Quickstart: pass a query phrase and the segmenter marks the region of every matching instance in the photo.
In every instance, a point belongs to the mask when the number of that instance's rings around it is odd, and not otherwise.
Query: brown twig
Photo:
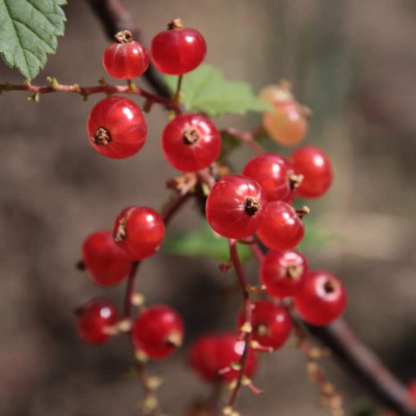
[[[249,132],[243,132],[237,129],[233,128],[228,128],[221,131],[224,133],[226,133],[236,137],[243,142],[252,148],[256,153],[261,154],[265,152],[261,145],[256,142],[255,139],[255,133],[258,131],[256,130]]]

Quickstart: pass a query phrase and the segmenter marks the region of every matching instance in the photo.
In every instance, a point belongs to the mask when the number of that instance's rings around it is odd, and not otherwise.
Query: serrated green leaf
[[[57,46],[57,36],[64,35],[64,30],[65,14],[60,6],[66,3],[64,0],[0,0],[0,52],[6,64],[12,68],[16,69],[28,79],[34,78],[45,65],[47,60],[47,54],[55,53]]]
[[[184,105],[187,111],[196,111],[201,112],[213,117],[228,114],[244,114],[248,111],[263,112],[268,111],[272,108],[267,104],[261,101],[253,94],[251,86],[245,82],[237,81],[230,81],[225,79],[222,72],[212,65],[203,64],[189,74],[184,75],[181,90],[181,101]],[[165,75],[164,78],[172,93],[176,91],[178,76],[173,76]]]

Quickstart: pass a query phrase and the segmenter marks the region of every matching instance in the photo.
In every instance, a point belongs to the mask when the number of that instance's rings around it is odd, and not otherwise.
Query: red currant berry
[[[272,105],[283,102],[292,101],[295,99],[292,93],[292,88],[291,83],[285,80],[281,80],[278,84],[274,84],[268,85],[262,88],[257,97],[262,101]]]
[[[345,308],[347,297],[345,288],[341,281],[336,276],[326,271],[320,270],[308,273],[306,277],[301,289],[295,298],[295,306],[300,316],[308,323],[319,326],[323,326],[332,322],[342,314]]]
[[[219,154],[221,149],[221,137],[219,132],[213,123],[206,117],[199,114],[184,114],[176,117],[165,127],[162,137],[162,148],[167,161],[177,169],[186,172],[192,172],[207,168],[215,161]]]
[[[147,128],[145,119],[141,110],[134,102],[126,98],[118,97],[109,97],[97,103],[92,110],[89,116],[87,126],[88,134],[90,138],[90,144],[101,154],[107,157],[117,159],[128,157],[133,155],[139,151],[143,146],[146,140]]]
[[[112,327],[117,323],[118,319],[117,309],[113,303],[104,299],[93,299],[84,306],[80,308],[77,324],[77,331],[79,336],[84,342],[97,345],[106,342],[111,336],[108,329]]]
[[[280,155],[275,153],[266,153],[254,157],[247,163],[243,170],[243,174],[252,178],[258,182],[263,188],[266,193],[269,202],[279,200],[286,202],[292,202],[295,196],[296,189],[302,181],[302,176],[296,175],[294,169],[287,159]]]
[[[290,205],[281,201],[275,201],[268,203],[264,213],[263,221],[257,232],[258,237],[264,245],[273,250],[281,250],[292,249],[300,243],[305,233],[304,225],[302,219],[303,215],[309,212],[308,208],[304,208],[300,210],[296,210]]]
[[[298,148],[291,155],[290,159],[297,173],[303,175],[304,178],[298,189],[299,196],[306,198],[316,198],[321,196],[327,192],[331,185],[333,180],[333,170],[331,162],[326,154],[322,150],[315,146],[307,145]]]
[[[408,392],[411,398],[411,399],[416,406],[416,379],[412,379],[408,384],[407,386]]]
[[[146,70],[149,64],[149,57],[146,48],[138,42],[133,41],[131,32],[127,31],[123,31],[118,33],[115,37],[118,42],[112,44],[107,47],[103,55],[103,65],[107,73],[111,76],[118,79],[133,79],[143,74]]]
[[[184,327],[182,319],[178,313],[173,309],[167,306],[161,305],[156,305],[147,309],[139,315],[134,323],[131,333],[131,338],[135,349],[146,354],[149,358],[156,359],[162,359],[171,356],[182,343],[184,335]]]
[[[196,29],[184,28],[180,19],[176,19],[168,25],[168,29],[157,34],[152,41],[151,52],[153,62],[156,68],[163,73],[173,75],[183,75],[193,70],[199,66],[205,57],[206,51],[206,44],[204,38]]]
[[[206,205],[206,211],[207,219],[211,227],[219,234],[228,238],[239,239],[247,237],[251,235],[257,231],[261,224],[267,203],[266,194],[259,184],[254,180],[246,176],[240,175],[229,175],[220,179],[213,187],[208,197]]]
[[[117,216],[114,227],[113,235],[116,242],[121,249],[133,260],[142,260],[151,256],[157,252],[160,247],[164,237],[165,231],[165,226],[160,214],[151,208],[147,207],[130,207],[125,209]]]
[[[290,335],[292,328],[292,321],[291,317],[285,308],[269,300],[260,300],[253,303],[252,318],[252,325],[253,331],[252,336],[253,340],[258,342],[260,347],[259,351],[269,348],[276,350],[283,346]],[[244,311],[241,311],[238,318],[238,327],[240,328],[244,325],[245,321]]]
[[[223,381],[231,382],[237,378],[239,373],[238,371],[229,367],[234,363],[239,361],[244,350],[245,345],[244,341],[240,341],[235,333],[223,333],[219,334],[208,334],[199,338],[191,345],[188,356],[190,365],[199,376],[206,382],[214,383]],[[245,376],[250,377],[255,373],[257,366],[257,359],[251,348],[250,350],[246,365]]]
[[[132,262],[120,248],[116,244],[110,231],[97,231],[87,237],[82,246],[82,255],[84,264],[90,275],[92,280],[97,284],[102,286],[109,287],[116,285],[127,277],[132,267]]]
[[[265,285],[267,292],[272,296],[279,298],[292,297],[298,293],[304,281],[308,269],[307,260],[298,250],[283,250],[281,251],[269,251],[265,256],[261,264],[260,271],[260,278],[263,285]]]

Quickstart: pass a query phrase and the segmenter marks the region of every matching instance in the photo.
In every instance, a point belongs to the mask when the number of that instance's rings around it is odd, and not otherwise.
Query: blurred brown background
[[[336,180],[330,193],[320,201],[311,203],[313,217],[331,238],[327,246],[307,252],[313,267],[329,268],[346,282],[350,297],[346,318],[364,341],[405,381],[416,375],[415,253],[416,165],[416,2],[409,0],[259,0],[126,1],[149,40],[171,19],[178,16],[204,34],[208,47],[207,62],[221,67],[228,78],[248,81],[256,90],[283,77],[292,81],[299,99],[315,111],[307,141],[324,147],[336,165]],[[79,96],[56,94],[44,96],[39,104],[26,102],[24,93],[12,92],[0,96],[2,143],[0,167],[0,261],[1,267],[0,308],[0,414],[34,416],[136,415],[142,391],[136,377],[126,375],[132,360],[126,340],[119,338],[98,349],[81,344],[74,331],[74,308],[94,296],[103,295],[121,303],[124,287],[108,290],[96,288],[85,275],[74,269],[84,237],[93,230],[111,227],[115,215],[128,204],[143,204],[158,208],[166,198],[165,180],[177,173],[164,162],[158,141],[166,119],[163,109],[155,107],[147,118],[150,132],[144,151],[129,160],[117,161],[104,158],[89,147],[85,127],[88,112],[101,97],[91,97],[85,104]],[[140,273],[139,287],[150,303],[166,302],[179,309],[186,321],[188,342],[203,331],[232,329],[240,301],[238,296],[226,304],[219,293],[233,283],[233,274],[221,275],[214,260],[176,258],[162,252],[146,262]],[[328,412],[316,406],[317,387],[306,379],[303,354],[289,347],[264,359],[256,384],[267,391],[261,398],[244,391],[238,407],[248,414],[259,416],[273,415],[314,416]],[[68,20],[65,37],[60,39],[57,53],[34,82],[44,84],[46,75],[56,76],[62,84],[94,85],[104,73],[100,59],[108,40],[84,1],[73,1],[65,8]],[[178,416],[193,399],[204,398],[209,391],[184,365],[186,348],[165,362],[150,365],[150,372],[164,372],[167,380],[160,392],[164,411]],[[329,374],[345,394],[349,408],[367,392],[329,359],[326,363]],[[170,234],[198,225],[202,220],[189,205],[170,227]],[[245,128],[256,126],[259,115],[219,119],[218,125]],[[0,82],[22,83],[20,75],[0,64]],[[249,148],[237,153],[234,163],[240,167],[251,154]],[[257,271],[255,263],[246,268],[253,277]]]

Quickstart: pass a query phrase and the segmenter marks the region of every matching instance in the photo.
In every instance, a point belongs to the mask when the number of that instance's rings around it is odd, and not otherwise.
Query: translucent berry
[[[133,155],[139,151],[143,146],[146,140],[147,128],[145,119],[141,110],[134,102],[126,98],[120,97],[111,97],[98,102],[93,108],[88,119],[87,127],[90,143],[99,153],[107,157],[117,159],[128,157]]]
[[[260,271],[260,278],[263,285],[265,285],[267,291],[270,295],[278,298],[293,297],[298,293],[304,281],[308,269],[307,260],[298,250],[282,250],[280,251],[269,251],[265,256],[261,264]]]
[[[204,38],[197,30],[183,27],[182,22],[178,19],[176,19],[168,25],[168,29],[157,34],[152,41],[151,50],[152,61],[157,69],[163,73],[173,75],[183,75],[193,70],[199,66],[205,57],[206,51],[206,44]]]
[[[346,304],[347,297],[345,288],[341,281],[334,275],[326,271],[319,270],[308,273],[300,291],[295,298],[295,306],[300,316],[307,322],[314,325],[321,326],[327,325],[339,317],[344,311]]]
[[[164,154],[169,163],[179,170],[186,172],[192,172],[207,168],[215,161],[219,154],[221,149],[221,137],[219,132],[213,123],[205,116],[198,114],[184,114],[176,117],[165,127],[162,137],[162,146]]]
[[[274,105],[282,102],[293,101],[294,97],[292,93],[292,86],[288,81],[282,80],[277,84],[268,85],[262,88],[259,93],[258,96],[259,99],[271,105]]]
[[[84,264],[92,280],[97,284],[102,286],[109,287],[116,285],[122,281],[128,276],[132,266],[132,262],[118,246],[115,242],[110,231],[99,231],[90,234],[84,242],[82,248],[82,256]]]
[[[131,333],[131,339],[136,350],[145,353],[149,358],[156,359],[161,359],[166,358],[176,351],[178,347],[182,345],[184,334],[184,327],[182,319],[178,313],[173,309],[167,306],[161,305],[156,305],[147,309],[139,315],[134,324]]]
[[[281,155],[274,153],[264,153],[253,158],[247,163],[243,170],[243,174],[252,178],[260,184],[266,193],[269,202],[279,200],[287,202],[292,202],[295,196],[297,187],[299,186],[302,180],[302,176],[296,175],[293,167],[289,161]]]
[[[118,316],[116,306],[111,302],[104,299],[95,299],[92,300],[84,306],[80,308],[77,324],[77,331],[79,336],[84,342],[97,345],[106,342],[111,336],[109,330],[112,327],[118,322]]]
[[[113,232],[114,240],[122,250],[126,253],[128,257],[134,260],[142,260],[151,256],[157,252],[160,247],[164,237],[165,232],[165,228],[163,220],[158,212],[148,207],[130,207],[123,210],[117,217],[115,223]]]
[[[131,32],[127,31],[123,31],[118,33],[115,37],[118,42],[112,44],[107,47],[103,55],[103,65],[107,73],[111,76],[118,79],[133,79],[143,74],[146,70],[149,64],[149,57],[146,48],[138,42],[133,41]]]
[[[281,250],[292,249],[300,243],[304,235],[305,230],[302,217],[309,212],[309,209],[305,207],[304,209],[296,210],[290,205],[281,201],[274,201],[269,203],[268,203],[264,213],[263,221],[257,232],[258,237],[264,245],[273,250]]]
[[[239,361],[244,350],[245,345],[244,341],[240,341],[235,333],[222,333],[218,334],[208,334],[201,337],[194,341],[189,350],[188,358],[190,365],[197,374],[206,382],[213,383],[224,381],[231,382],[238,377],[238,370],[231,368],[231,365]],[[255,372],[257,367],[257,359],[251,348],[247,360],[245,375],[250,378]]]
[[[289,337],[292,329],[292,321],[291,317],[285,308],[269,300],[260,300],[253,303],[252,318],[252,325],[253,331],[252,336],[253,340],[258,342],[261,348],[259,351],[263,351],[268,348],[276,350],[283,346]],[[244,315],[244,311],[241,311],[238,318],[238,328],[241,328],[245,324]]]
[[[254,180],[246,176],[240,175],[229,175],[220,179],[213,187],[208,197],[206,205],[206,211],[207,219],[211,227],[219,234],[228,238],[239,239],[247,237],[256,232],[261,225],[267,202],[266,194],[259,184]]]
[[[290,159],[297,173],[303,175],[304,178],[298,189],[299,196],[306,198],[316,198],[321,196],[327,192],[331,185],[333,180],[333,170],[331,162],[327,155],[318,147],[310,145],[306,145],[298,148],[292,154]]]

